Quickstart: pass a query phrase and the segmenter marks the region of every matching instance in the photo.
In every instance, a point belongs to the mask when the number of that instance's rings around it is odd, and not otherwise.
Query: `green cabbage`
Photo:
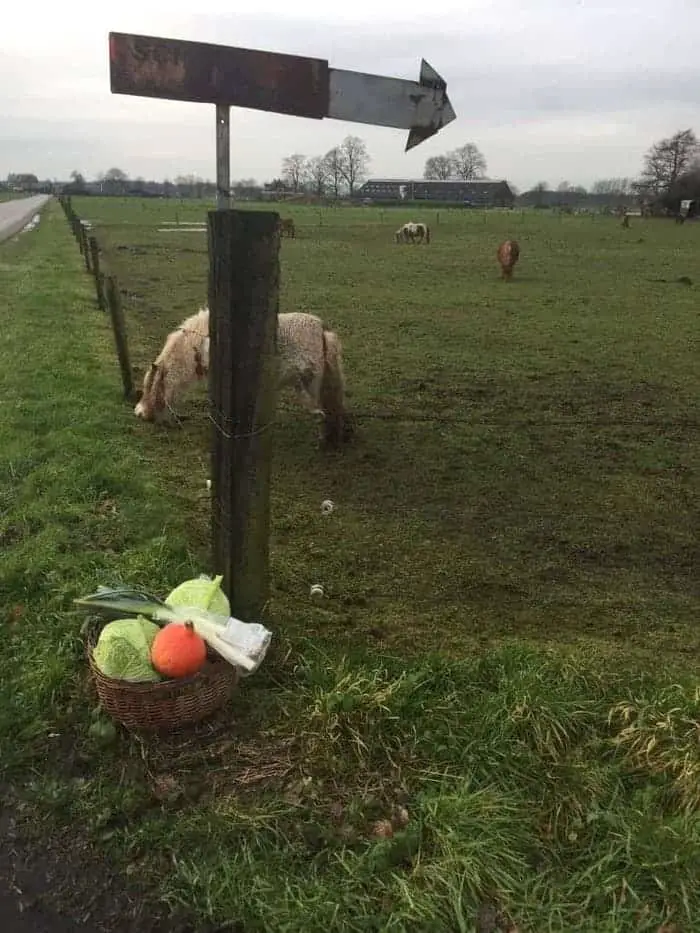
[[[150,660],[150,652],[153,641],[160,628],[157,624],[139,615],[137,619],[124,619],[111,622],[103,628],[93,653],[95,664],[106,677],[132,682],[156,682],[162,679],[160,675],[153,667]]]
[[[205,575],[198,578],[185,581],[172,591],[165,601],[171,608],[186,607],[198,608],[219,615],[229,617],[231,613],[229,600],[221,588],[222,576],[216,576],[213,580]]]

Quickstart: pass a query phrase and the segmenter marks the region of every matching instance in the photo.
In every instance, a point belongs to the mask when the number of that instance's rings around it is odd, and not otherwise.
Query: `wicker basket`
[[[107,677],[99,671],[94,661],[93,652],[105,621],[99,620],[88,627],[86,643],[88,661],[100,703],[109,715],[130,730],[171,731],[199,722],[213,714],[229,700],[238,683],[238,670],[208,647],[206,664],[198,673],[191,677],[154,683],[131,683]]]

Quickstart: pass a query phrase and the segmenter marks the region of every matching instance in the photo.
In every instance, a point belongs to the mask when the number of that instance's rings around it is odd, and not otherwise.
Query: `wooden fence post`
[[[89,274],[91,271],[91,256],[88,243],[87,229],[83,221],[80,222],[81,240],[81,252],[84,259],[86,270]]]
[[[88,242],[91,259],[92,274],[94,275],[95,282],[97,301],[99,309],[104,312],[106,309],[106,305],[104,293],[104,283],[103,276],[100,270],[99,248],[97,240],[94,236],[90,236]]]
[[[272,428],[276,405],[277,363],[277,320],[279,304],[279,213],[264,211],[217,210],[208,212],[210,340],[209,395],[213,429],[211,462],[213,563],[215,572],[224,575],[223,588],[230,601],[232,614],[245,621],[258,620],[269,595],[270,483],[273,445]]]
[[[122,377],[125,398],[130,402],[133,398],[133,384],[132,371],[129,358],[125,321],[118,286],[116,280],[113,276],[106,276],[106,295],[112,323],[115,341]]]

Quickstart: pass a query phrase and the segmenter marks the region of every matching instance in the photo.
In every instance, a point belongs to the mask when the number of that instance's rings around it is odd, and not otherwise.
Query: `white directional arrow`
[[[329,102],[327,116],[334,119],[410,130],[405,149],[407,151],[433,135],[457,118],[446,92],[446,82],[426,61],[422,60],[419,82],[351,71],[329,68]]]
[[[419,82],[330,68],[327,60],[181,40],[117,33],[109,33],[111,90],[116,93],[185,101],[206,102],[225,107],[235,106],[316,119],[327,118],[410,130],[405,150],[413,148],[456,118],[446,92],[446,82],[426,61],[422,61]]]

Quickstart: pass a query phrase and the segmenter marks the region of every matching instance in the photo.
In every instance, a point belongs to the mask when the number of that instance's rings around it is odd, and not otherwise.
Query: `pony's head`
[[[153,362],[147,371],[144,377],[142,393],[134,409],[135,415],[147,421],[162,421],[166,416],[167,404],[166,400],[165,383],[167,372],[163,364]]]

